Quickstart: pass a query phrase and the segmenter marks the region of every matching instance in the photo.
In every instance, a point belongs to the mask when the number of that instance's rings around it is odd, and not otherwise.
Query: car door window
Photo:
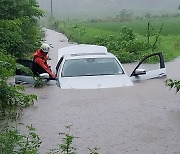
[[[154,53],[145,57],[135,68],[131,74],[130,76],[132,80],[150,79],[159,77],[166,76],[166,72],[163,56],[161,52],[157,53]],[[156,61],[156,63],[155,64],[152,62]]]
[[[150,71],[155,70],[160,68],[160,65],[159,56],[157,55],[153,56],[151,56],[144,60],[140,66],[137,68],[141,69],[145,69],[147,72]]]
[[[58,72],[58,70],[63,60],[63,57],[61,57],[60,60],[59,60],[57,65],[56,66],[56,72]]]

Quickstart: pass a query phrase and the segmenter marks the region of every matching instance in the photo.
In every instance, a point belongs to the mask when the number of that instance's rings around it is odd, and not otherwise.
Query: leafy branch
[[[173,87],[176,91],[176,93],[179,92],[180,88],[180,80],[176,80],[168,79],[165,81],[165,85],[171,88],[172,89]]]

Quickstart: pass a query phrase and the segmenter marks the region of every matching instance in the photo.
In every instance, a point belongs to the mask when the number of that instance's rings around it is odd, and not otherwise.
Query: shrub
[[[43,12],[40,10],[36,0],[6,0],[1,0],[0,11],[0,36],[1,34],[0,41],[0,48],[7,53],[13,55],[17,57],[22,57],[29,52],[31,52],[39,46],[41,38],[40,37],[40,28],[38,24],[37,23],[37,19],[42,16],[43,16]]]
[[[1,57],[0,58],[0,72],[1,70],[0,77],[0,117],[2,118],[6,116],[9,118],[17,118],[17,116],[18,110],[22,110],[22,108],[29,106],[33,101],[37,99],[37,96],[30,94],[32,95],[28,95],[21,92],[25,89],[21,86],[20,86],[9,84],[7,82],[8,77],[12,76],[14,73],[16,68],[16,64],[14,59],[11,56],[7,55],[4,54],[0,52]]]
[[[176,93],[179,92],[180,88],[180,80],[176,80],[168,79],[165,81],[165,85],[171,88],[172,89],[173,87],[176,91]]]
[[[14,128],[6,127],[0,132],[0,153],[5,154],[37,154],[41,143],[39,136],[36,134],[35,130],[36,129],[32,127],[32,124],[31,126],[27,126],[28,132],[28,134],[26,135],[22,135],[18,130]]]

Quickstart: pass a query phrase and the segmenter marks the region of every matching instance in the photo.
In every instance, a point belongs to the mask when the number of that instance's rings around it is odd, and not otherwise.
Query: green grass
[[[132,62],[143,57],[148,54],[152,52],[163,52],[164,57],[165,61],[169,61],[179,56],[180,56],[180,27],[179,29],[180,22],[180,18],[167,18],[169,19],[154,20],[150,22],[154,29],[153,31],[151,27],[150,36],[149,43],[148,43],[146,34],[148,33],[146,31],[148,23],[148,20],[125,22],[112,22],[90,23],[78,23],[64,22],[60,22],[59,26],[57,30],[64,33],[70,41],[76,42],[80,44],[93,44],[106,46],[109,52],[111,52],[116,55],[121,62]],[[162,31],[156,45],[154,49],[152,48],[156,39],[158,30],[159,31],[162,24],[164,24]],[[132,33],[130,32],[123,32],[121,27],[126,27],[132,29]],[[134,34],[134,39],[130,39]],[[129,38],[129,40],[126,39]]]
[[[92,28],[98,29],[115,32],[119,32],[121,31],[121,27],[125,26],[132,29],[133,31],[142,35],[145,35],[146,33],[147,26],[148,20],[134,20],[136,21],[122,22],[110,22],[86,23],[85,24],[87,27]],[[160,19],[152,20],[151,23],[154,27],[155,29],[159,29],[160,28],[162,24],[164,24],[162,32],[162,35],[179,35],[180,33],[180,18],[169,18],[167,19]]]
[[[180,56],[180,35],[174,36],[176,35],[169,35],[167,36],[162,36],[160,37],[161,41],[160,45],[159,46],[159,51],[162,51],[163,53],[163,54],[165,61],[169,61],[179,56]]]

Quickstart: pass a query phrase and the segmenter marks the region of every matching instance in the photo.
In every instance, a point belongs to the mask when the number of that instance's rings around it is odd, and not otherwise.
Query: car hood
[[[90,89],[107,88],[111,88],[127,86],[132,86],[133,84],[129,76],[125,74],[120,74],[122,75],[112,75],[96,76],[92,76],[74,77],[63,77],[59,78],[59,86],[63,89]]]

